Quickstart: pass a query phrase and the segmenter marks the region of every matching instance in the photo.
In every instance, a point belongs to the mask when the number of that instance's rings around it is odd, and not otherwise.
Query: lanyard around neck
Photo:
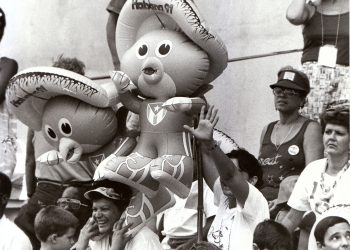
[[[324,29],[323,14],[323,7],[321,5],[321,10],[322,12],[320,13],[321,15],[321,29],[322,27],[321,31],[322,43],[322,47],[324,44]],[[338,16],[337,29],[335,43],[335,47],[337,47],[338,35],[339,35],[340,19],[340,10]]]

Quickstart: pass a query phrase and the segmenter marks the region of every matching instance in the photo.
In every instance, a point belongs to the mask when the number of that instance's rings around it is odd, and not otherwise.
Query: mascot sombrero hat
[[[182,31],[188,37],[198,46],[208,54],[210,62],[210,67],[205,82],[209,83],[219,76],[227,66],[228,57],[226,48],[222,40],[211,30],[206,26],[203,20],[199,15],[199,12],[196,7],[192,2],[185,0],[127,0],[121,12],[118,20],[116,32],[117,50],[118,54],[121,58],[128,49],[144,34],[153,30],[167,29],[177,31]]]
[[[6,100],[9,110],[17,116],[17,118],[29,127],[35,130],[41,130],[42,116],[45,106],[48,100],[56,96],[63,95],[74,97],[93,106],[102,108],[107,107],[111,107],[117,103],[117,93],[113,83],[102,85],[94,82],[88,78],[68,70],[54,67],[33,67],[20,72],[11,78],[6,90]]]

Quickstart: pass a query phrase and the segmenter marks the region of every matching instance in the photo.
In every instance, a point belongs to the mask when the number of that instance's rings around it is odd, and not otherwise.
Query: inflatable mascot
[[[95,173],[95,180],[106,179],[124,183],[137,189],[141,192],[133,198],[126,212],[126,224],[132,224],[130,233],[137,231],[149,218],[174,204],[174,198],[172,192],[183,198],[188,196],[193,176],[193,164],[191,146],[191,136],[182,128],[185,124],[192,125],[193,116],[198,114],[202,106],[206,104],[202,96],[209,88],[209,83],[221,74],[227,65],[227,52],[224,44],[204,23],[192,2],[184,0],[152,0],[148,1],[134,0],[128,0],[121,11],[116,30],[117,50],[121,60],[121,72],[112,72],[111,77],[118,90],[118,95],[120,100],[126,108],[140,116],[141,133],[137,145],[131,154],[125,157],[119,157],[113,154],[108,157],[99,165]]]
[[[122,108],[118,110],[118,120],[115,112],[111,107],[117,104],[117,93],[113,83],[100,85],[83,76],[67,70],[53,67],[36,67],[20,72],[11,79],[6,92],[7,103],[12,112],[27,126],[38,131],[42,130],[45,138],[57,151],[53,150],[42,155],[36,160],[50,164],[56,164],[62,160],[69,162],[86,161],[96,168],[101,161],[113,152],[117,154],[128,154],[136,144],[136,139],[127,137],[123,128],[127,113]]]

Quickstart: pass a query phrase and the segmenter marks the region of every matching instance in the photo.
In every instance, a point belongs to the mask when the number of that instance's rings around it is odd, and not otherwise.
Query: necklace
[[[328,164],[328,162],[325,171],[321,173],[321,175],[320,186],[323,193],[325,195],[329,196],[330,198],[333,196],[334,190],[338,183],[341,179],[344,173],[348,170],[350,166],[350,162],[347,162],[345,166],[338,172],[337,177],[334,182],[333,185],[326,187],[325,184],[325,175]]]
[[[276,124],[275,135],[275,144],[274,142],[276,149],[276,151],[278,151],[280,147],[286,140],[293,130],[294,127],[296,123],[295,123],[299,118],[299,116],[289,124],[293,124],[286,135],[285,136],[278,144],[277,139],[278,129],[280,128],[280,124],[279,120]]]

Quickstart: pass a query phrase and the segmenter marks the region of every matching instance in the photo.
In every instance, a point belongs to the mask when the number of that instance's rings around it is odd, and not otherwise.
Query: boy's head
[[[292,250],[292,239],[291,235],[287,229],[281,224],[272,220],[266,220],[259,223],[256,227],[254,232],[253,241],[253,249],[256,250]]]
[[[34,222],[34,226],[35,234],[42,244],[48,245],[51,249],[64,250],[68,250],[73,246],[74,242],[74,237],[77,226],[78,227],[79,223],[78,219],[70,212],[58,206],[50,205],[40,210],[36,217]]]
[[[345,249],[350,249],[350,226],[349,222],[345,219],[341,217],[335,216],[329,216],[324,218],[318,222],[315,228],[314,235],[316,239],[318,249],[326,250]]]
[[[245,173],[247,176],[247,181],[258,188],[261,187],[262,183],[263,183],[262,178],[262,169],[260,164],[258,160],[251,154],[247,151],[241,148],[234,150],[226,154],[230,159],[236,159],[238,163],[238,167],[240,171]]]

